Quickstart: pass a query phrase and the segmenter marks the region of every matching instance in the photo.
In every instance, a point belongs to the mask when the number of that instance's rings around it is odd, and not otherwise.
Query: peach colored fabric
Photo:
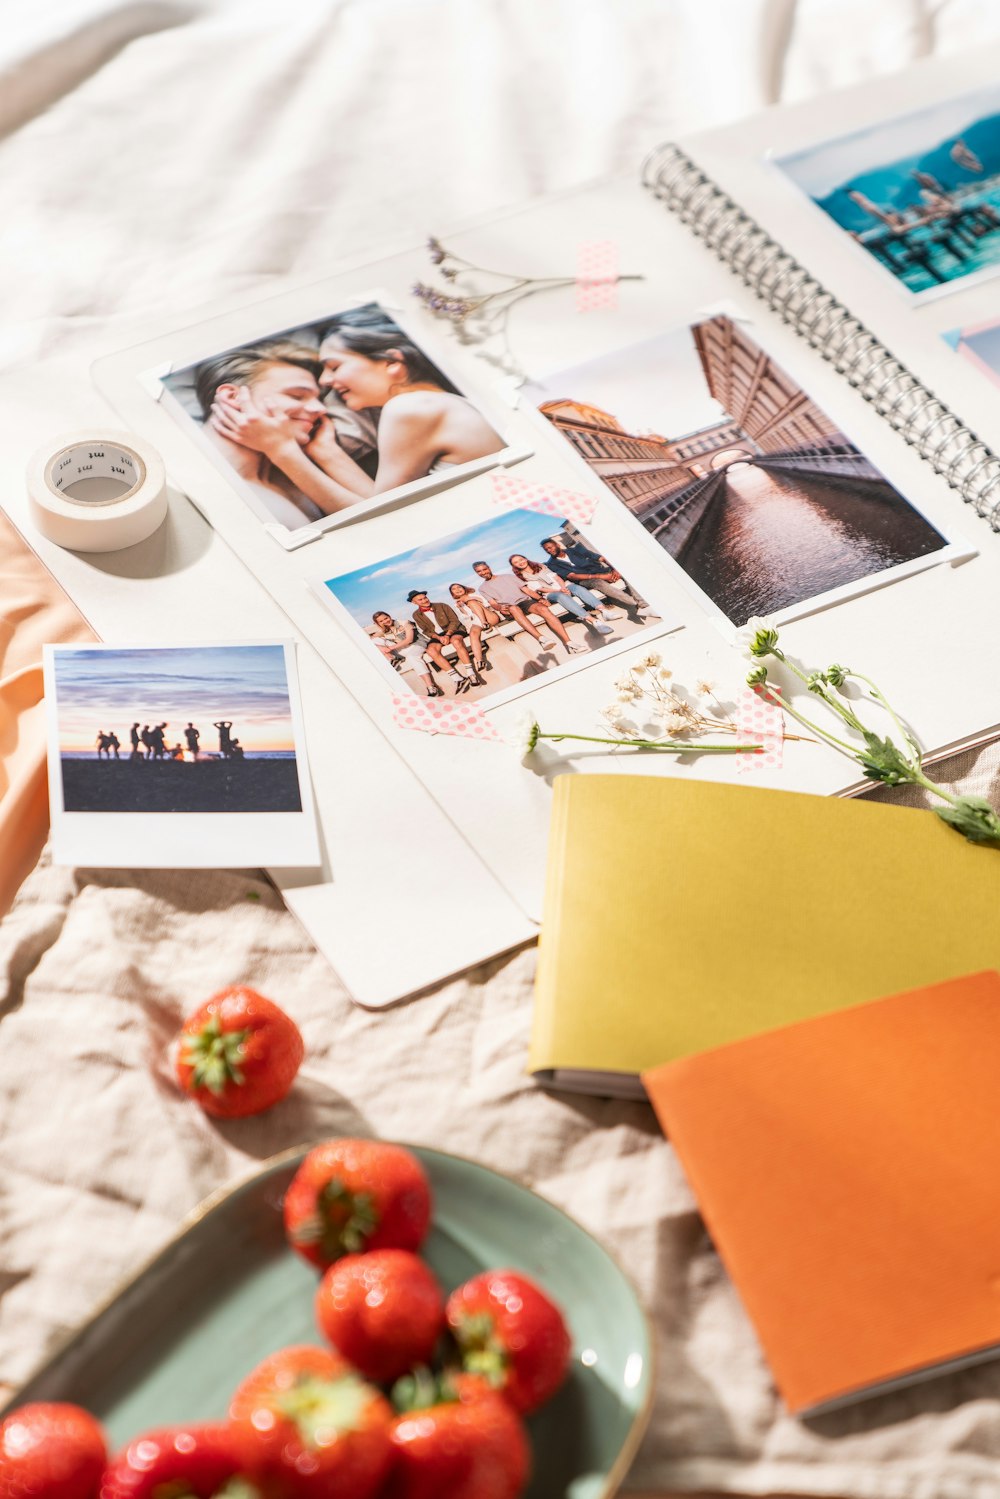
[[[10,522],[0,513],[0,915],[9,908],[19,885],[37,861],[48,832],[48,809],[42,661],[42,647],[46,643],[95,639],[93,631]]]

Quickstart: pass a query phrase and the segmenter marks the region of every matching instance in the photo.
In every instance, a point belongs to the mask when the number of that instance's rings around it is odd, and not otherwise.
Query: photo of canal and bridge
[[[731,623],[797,606],[905,563],[941,552],[949,544],[755,340],[729,316],[717,316],[534,382],[528,389],[540,412]]]
[[[940,102],[781,158],[777,164],[824,213],[905,287],[917,295],[933,292],[974,275],[981,277],[1000,271],[1000,86]]]

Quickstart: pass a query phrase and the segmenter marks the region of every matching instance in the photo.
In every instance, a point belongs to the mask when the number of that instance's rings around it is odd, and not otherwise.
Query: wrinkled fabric
[[[522,1177],[598,1233],[629,1271],[656,1321],[659,1359],[655,1416],[628,1485],[878,1499],[982,1499],[1000,1493],[1000,1372],[987,1366],[805,1425],[782,1412],[748,1320],[711,1247],[676,1159],[644,1106],[544,1095],[523,1076],[534,954],[478,970],[414,1002],[375,1016],[357,1009],[260,874],[63,871],[43,860],[0,927],[0,1380],[13,1384],[174,1230],[180,1217],[208,1193],[277,1150],[336,1131],[367,1130],[455,1150]],[[264,296],[292,278],[319,278],[341,256],[361,257],[533,196],[636,167],[658,140],[723,123],[767,104],[889,73],[918,58],[1000,39],[1000,10],[989,0],[548,0],[155,0],[34,0],[0,29],[0,313],[0,491],[22,483],[28,453],[49,434],[109,417],[87,376],[92,359],[229,296]],[[262,1119],[215,1126],[174,1092],[165,1050],[184,1013],[216,987],[247,980],[285,1005],[304,1029],[308,1061],[292,1097]],[[0,533],[3,696],[0,700],[0,827],[17,829],[0,873],[11,890],[45,835],[37,622],[52,598]],[[959,767],[965,786],[995,796],[999,755]],[[71,638],[80,625],[71,611],[45,620],[44,638]]]
[[[69,871],[52,867],[45,857],[0,928],[0,1378],[13,1384],[165,1240],[202,1197],[281,1149],[336,1133],[368,1132],[457,1152],[524,1180],[596,1233],[628,1272],[653,1319],[659,1363],[652,1423],[627,1484],[634,1488],[841,1496],[848,1499],[983,1499],[1000,1491],[1000,1364],[988,1364],[806,1423],[790,1417],[777,1398],[755,1334],[706,1234],[680,1165],[646,1105],[546,1094],[524,1075],[534,962],[531,950],[471,972],[419,1000],[378,1014],[359,1010],[260,873]],[[307,1061],[290,1098],[257,1119],[217,1124],[177,1092],[168,1049],[186,1013],[215,989],[247,982],[285,1006],[303,1031]],[[1000,744],[934,772],[1000,802]],[[878,790],[879,800],[917,802],[915,796]]]

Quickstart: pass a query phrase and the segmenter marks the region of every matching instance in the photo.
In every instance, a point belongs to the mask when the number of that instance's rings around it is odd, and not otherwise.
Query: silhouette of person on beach
[[[232,721],[217,721],[212,724],[219,732],[219,746],[221,754],[226,758],[230,758],[232,751],[232,741],[230,735],[230,731],[232,727]]]
[[[200,731],[189,721],[184,731],[184,735],[188,749],[196,759],[198,750],[198,744],[200,737]]]
[[[169,758],[179,761],[183,760],[183,750],[180,742],[177,742],[172,749],[168,751]]]
[[[98,759],[104,757],[110,760],[110,753],[109,749],[110,741],[109,737],[104,730],[100,730],[96,738],[97,754]]]
[[[155,759],[163,759],[165,755],[165,745],[164,732],[167,726],[166,722],[157,725],[150,733],[150,737],[152,742],[152,752]]]
[[[131,749],[130,760],[145,759],[144,753],[139,749],[140,741],[139,726],[137,722],[130,727],[130,737]]]
[[[142,727],[140,738],[146,750],[146,759],[151,759],[153,751],[153,736],[148,724]]]
[[[229,753],[231,758],[244,758],[244,751],[240,743],[238,737],[230,741]]]
[[[112,730],[107,737],[108,746],[113,750],[115,759],[120,760],[119,750],[120,748],[120,742],[116,734]]]

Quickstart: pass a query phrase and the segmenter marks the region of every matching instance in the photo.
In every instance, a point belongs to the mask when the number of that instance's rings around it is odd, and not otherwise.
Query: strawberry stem
[[[455,1330],[455,1336],[462,1358],[462,1368],[467,1372],[485,1377],[494,1388],[500,1388],[504,1384],[509,1361],[508,1351],[496,1334],[494,1319],[486,1313],[461,1318]]]
[[[304,1377],[290,1390],[277,1396],[273,1402],[274,1409],[294,1422],[304,1443],[314,1450],[329,1443],[331,1435],[358,1430],[373,1394],[372,1388],[353,1372],[334,1379]]]
[[[421,1365],[399,1378],[392,1387],[389,1398],[397,1411],[406,1414],[430,1408],[439,1404],[457,1401],[458,1395],[454,1385],[447,1372],[438,1377],[426,1366]]]
[[[182,1049],[182,1062],[193,1069],[192,1088],[204,1087],[217,1096],[221,1096],[229,1085],[241,1086],[245,1080],[241,1065],[245,1059],[245,1046],[251,1032],[247,1029],[223,1032],[218,1016],[213,1016],[211,1020],[195,1034],[185,1037]]]
[[[347,1253],[359,1253],[364,1251],[378,1224],[378,1215],[371,1193],[353,1192],[334,1176],[316,1193],[316,1212],[303,1219],[292,1235],[293,1243],[305,1246],[319,1245],[325,1260],[332,1262]]]

